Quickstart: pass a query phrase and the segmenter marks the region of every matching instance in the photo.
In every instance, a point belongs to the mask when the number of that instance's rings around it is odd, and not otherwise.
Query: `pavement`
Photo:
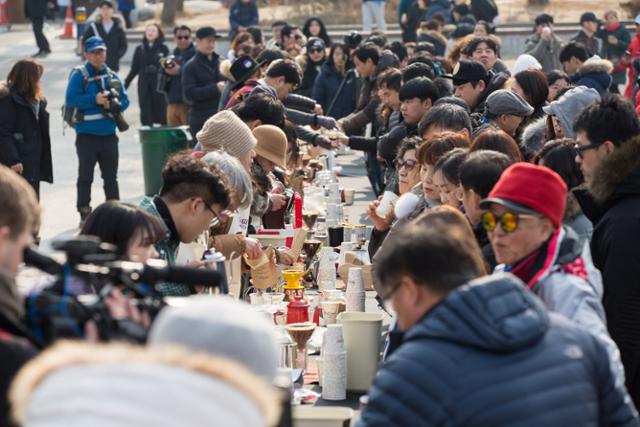
[[[75,149],[75,131],[70,128],[64,129],[61,113],[68,76],[72,68],[80,64],[80,59],[74,52],[76,41],[57,38],[62,31],[61,25],[49,25],[44,28],[52,49],[52,54],[38,60],[44,65],[43,90],[48,102],[54,174],[54,184],[41,183],[41,204],[43,213],[41,233],[43,250],[47,250],[51,241],[71,236],[77,233],[79,218],[76,208],[76,181],[78,164]],[[120,162],[118,174],[121,200],[137,204],[144,194],[141,151],[137,130],[140,126],[137,88],[135,80],[129,89],[130,106],[124,115],[131,126],[128,131],[119,135]],[[338,158],[338,163],[344,167],[344,173],[348,176],[341,179],[345,188],[352,188],[357,191],[355,204],[349,208],[351,222],[364,222],[366,205],[373,197],[366,177],[362,153],[355,152]],[[37,50],[32,32],[28,26],[22,26],[7,33],[0,33],[0,79],[4,79],[16,61],[28,57]],[[94,208],[105,200],[99,170],[96,166],[92,194],[92,204]],[[131,44],[121,64],[119,76],[124,80],[129,70],[134,48]]]

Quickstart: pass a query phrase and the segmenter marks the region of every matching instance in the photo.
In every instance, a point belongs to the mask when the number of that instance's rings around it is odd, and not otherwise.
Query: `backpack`
[[[65,104],[61,107],[63,122],[71,128],[75,128],[77,124],[84,122],[84,112],[74,107],[69,107]],[[73,76],[74,72],[79,71],[83,77],[83,90],[85,92],[91,79],[95,81],[97,76],[92,78],[89,74],[84,64],[73,68],[69,75],[68,80]],[[105,66],[108,72],[109,80],[114,79],[115,74],[112,70]]]

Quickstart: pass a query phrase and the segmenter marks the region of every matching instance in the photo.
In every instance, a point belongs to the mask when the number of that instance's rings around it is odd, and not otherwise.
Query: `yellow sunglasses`
[[[481,219],[483,228],[487,231],[490,232],[494,231],[499,224],[504,232],[509,233],[515,232],[517,230],[520,218],[535,218],[535,215],[523,214],[516,214],[508,212],[500,216],[498,216],[490,211],[482,213]]]

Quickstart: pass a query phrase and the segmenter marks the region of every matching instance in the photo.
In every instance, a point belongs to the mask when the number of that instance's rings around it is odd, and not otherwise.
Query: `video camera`
[[[213,270],[168,266],[163,261],[151,260],[144,264],[118,260],[115,246],[101,242],[96,237],[80,236],[73,239],[54,243],[54,249],[66,253],[66,262],[63,264],[30,248],[26,249],[24,255],[25,263],[56,277],[54,283],[41,291],[30,294],[26,300],[27,323],[37,343],[44,347],[61,338],[79,338],[84,336],[84,327],[91,319],[97,326],[99,338],[106,341],[118,339],[142,343],[146,341],[147,332],[143,326],[129,319],[113,319],[105,302],[115,288],[122,288],[123,292],[134,299],[137,308],[153,319],[166,304],[162,294],[154,288],[160,282],[170,282],[193,286],[198,285],[218,288],[221,294],[229,293],[225,275]]]

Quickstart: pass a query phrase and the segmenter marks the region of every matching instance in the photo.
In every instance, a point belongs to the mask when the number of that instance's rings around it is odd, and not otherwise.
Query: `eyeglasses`
[[[536,215],[505,213],[499,217],[491,211],[487,211],[482,214],[481,219],[483,228],[487,231],[491,232],[495,230],[499,224],[504,232],[509,233],[515,232],[517,230],[520,218],[533,218],[537,217]]]
[[[603,144],[599,143],[593,143],[585,145],[582,145],[578,143],[574,143],[574,148],[576,151],[578,156],[582,158],[584,156],[584,152],[588,150],[597,148],[601,145]]]
[[[324,50],[320,48],[314,48],[309,50],[309,53],[313,54],[314,53],[322,53]]]
[[[213,215],[214,216],[212,220],[210,221],[209,226],[210,228],[219,226],[222,222],[222,218],[220,217],[225,217],[223,218],[227,219],[233,216],[233,213],[227,210],[222,211],[220,214],[216,213],[213,209],[210,204],[203,200],[203,203],[206,207]]]
[[[191,36],[189,35],[187,36],[176,36],[176,39],[181,40],[187,40],[191,38]]]
[[[410,171],[414,169],[414,168],[417,164],[417,160],[413,159],[404,160],[402,159],[396,159],[395,163],[397,171],[403,168],[404,166],[405,170]]]

